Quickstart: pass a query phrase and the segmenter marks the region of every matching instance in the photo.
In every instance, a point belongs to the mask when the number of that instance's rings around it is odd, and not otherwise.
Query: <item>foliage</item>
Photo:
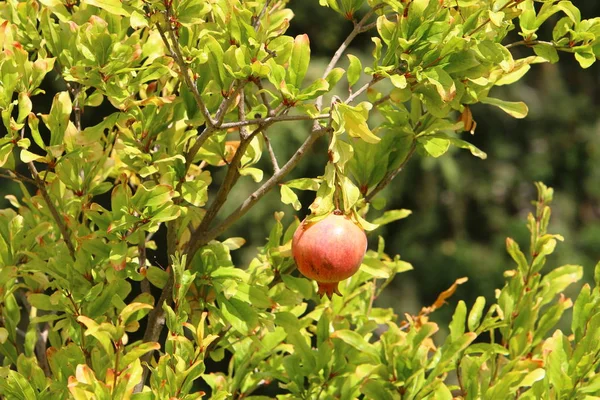
[[[245,270],[234,266],[230,253],[244,244],[242,237],[219,238],[273,188],[279,185],[282,203],[301,209],[296,190],[316,191],[310,218],[319,219],[339,207],[367,231],[410,215],[408,210],[383,210],[385,200],[375,196],[394,179],[414,154],[439,158],[452,147],[462,148],[483,159],[486,153],[461,138],[460,131],[475,131],[471,104],[490,104],[519,119],[528,114],[526,104],[490,97],[490,89],[519,81],[534,63],[557,62],[559,52],[571,52],[584,69],[600,56],[600,19],[583,20],[570,1],[547,1],[537,8],[533,1],[425,0],[319,1],[353,22],[353,29],[319,79],[306,79],[311,53],[308,35],[285,36],[293,13],[283,2],[219,0],[141,1],[83,0],[79,3],[51,1],[10,1],[0,5],[0,107],[6,134],[0,141],[2,176],[19,182],[23,198],[9,197],[13,208],[0,211],[0,352],[2,359],[0,393],[9,398],[202,398],[242,398],[275,387],[281,398],[463,398],[590,398],[597,390],[597,306],[600,291],[585,285],[573,308],[572,336],[551,332],[565,310],[573,305],[561,292],[581,276],[581,267],[566,265],[543,275],[539,272],[561,236],[547,233],[552,191],[540,183],[536,212],[527,219],[532,238],[528,259],[510,238],[506,246],[517,265],[488,311],[480,297],[468,314],[465,302],[458,303],[447,339],[439,346],[432,339],[438,327],[427,318],[456,288],[443,292],[436,304],[403,321],[373,303],[396,274],[412,268],[407,262],[385,255],[383,240],[367,254],[360,272],[340,286],[344,297],[319,301],[313,283],[296,276],[289,246],[297,221],[285,228],[279,212],[268,240]],[[282,166],[268,136],[277,124],[309,122],[307,139]],[[322,176],[284,181],[286,176],[326,134],[330,158]],[[33,109],[41,81],[54,70],[65,82],[67,90],[57,93],[48,114]],[[348,55],[348,69],[337,67],[343,52],[357,35],[376,30],[371,61]],[[221,211],[234,185],[247,178],[261,184],[227,216]],[[148,261],[147,251],[157,247],[152,235],[166,228],[169,265],[164,269]],[[116,111],[97,125],[82,127],[81,115],[108,101]],[[551,40],[539,40],[536,33],[543,23],[559,12]],[[508,49],[523,44],[537,54],[516,60]],[[209,360],[229,362],[226,373],[207,370]],[[524,39],[504,46],[500,43],[515,28]],[[257,167],[264,152],[270,158],[272,175]],[[378,113],[384,122],[371,128]],[[447,377],[456,372],[456,385]],[[24,164],[30,177],[18,170]],[[161,341],[164,324],[169,332]],[[368,9],[359,20],[355,13]]]

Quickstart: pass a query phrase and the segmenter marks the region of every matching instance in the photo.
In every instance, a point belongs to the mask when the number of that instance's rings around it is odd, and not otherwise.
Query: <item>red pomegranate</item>
[[[292,252],[299,271],[306,277],[317,281],[319,288],[318,292],[320,296],[326,295],[331,299],[334,293],[340,295],[338,288],[338,282],[347,279],[357,272],[365,254],[367,245],[367,239],[363,230],[349,218],[345,216],[338,210],[323,219],[316,222],[304,220],[294,233],[292,244]]]

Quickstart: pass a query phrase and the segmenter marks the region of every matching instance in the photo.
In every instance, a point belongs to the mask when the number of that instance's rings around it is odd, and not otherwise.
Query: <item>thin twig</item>
[[[330,114],[319,114],[314,116],[304,115],[287,115],[283,114],[283,115],[272,116],[264,118],[249,119],[244,121],[239,121],[224,123],[220,125],[219,129],[226,129],[235,128],[243,126],[254,125],[268,123],[280,122],[287,121],[294,121],[327,119],[330,117]]]
[[[367,90],[376,83],[380,81],[383,78],[378,78],[374,77],[372,80],[365,84],[360,88],[349,96],[345,101],[344,103],[349,104],[355,100],[360,95]]]
[[[388,171],[384,177],[376,186],[365,198],[366,201],[369,202],[373,199],[373,197],[386,187],[398,174],[405,166],[414,153],[416,149],[416,140],[413,140],[411,146],[407,155],[404,160],[397,168],[392,171]]]
[[[264,131],[262,135],[264,139],[269,155],[272,165],[273,165],[274,173],[278,173],[280,169],[279,165],[270,140],[268,136]]]
[[[267,112],[269,117],[273,117],[274,115],[273,111],[267,98],[261,80],[257,80],[254,82],[257,87],[259,90],[259,94],[261,98],[263,103],[267,109]]]
[[[361,31],[368,21],[377,10],[381,8],[386,4],[380,3],[374,7],[369,10],[366,14],[358,23],[354,22],[354,28],[348,36],[336,51],[333,56],[326,68],[323,74],[323,78],[325,79],[329,73],[333,70],[346,50],[357,35],[361,33]],[[316,109],[321,110],[323,102],[323,94],[317,98],[316,103]]]
[[[0,173],[0,178],[3,178],[15,181],[16,182],[25,182],[36,185],[36,181],[30,178],[23,176],[19,174],[14,171],[9,171],[9,173],[8,174]],[[10,174],[15,174],[13,175]]]
[[[29,170],[34,179],[35,183],[48,206],[49,210],[58,226],[61,233],[64,241],[69,251],[72,260],[76,259],[75,253],[76,255],[75,249],[71,241],[70,232],[63,219],[58,212],[47,191],[44,182],[41,181],[39,174],[34,164],[30,160],[27,164]]]
[[[75,125],[77,129],[77,131],[81,131],[82,125],[81,127],[81,122],[82,110],[79,101],[79,95],[81,91],[81,85],[77,83],[73,83],[73,84],[68,86],[72,96],[73,96],[73,108],[75,121]]]
[[[227,129],[222,126],[224,118],[228,110],[232,103],[241,91],[247,82],[246,80],[241,81],[237,80],[232,84],[232,89],[228,92],[230,93],[220,105],[217,111],[216,116],[216,127],[223,129]]]
[[[245,101],[246,101],[244,92],[243,89],[240,93],[240,98],[238,108],[238,118],[240,122],[245,122],[246,120],[246,111],[245,107],[246,107]],[[239,129],[240,139],[243,140],[248,136],[247,130],[247,126],[240,126]]]
[[[183,78],[186,85],[190,90],[206,122],[207,126],[214,126],[215,122],[212,118],[208,109],[203,101],[195,83],[192,80],[189,74],[189,70],[177,43],[178,43],[174,33],[172,29],[168,29],[170,36],[173,41],[173,44],[170,43],[163,29],[158,22],[156,26],[160,36],[161,36],[162,40],[169,51],[171,56],[180,68],[180,74]],[[167,22],[169,17],[169,10],[167,7],[167,14],[166,16]],[[166,25],[170,25],[168,21]]]
[[[265,4],[262,9],[258,16],[256,16],[254,21],[253,24],[253,28],[254,28],[256,32],[260,26],[260,21],[264,15],[266,11],[267,10],[271,0],[266,0]]]
[[[542,44],[550,46],[555,48],[556,50],[568,52],[573,52],[573,48],[566,46],[557,46],[555,43],[546,41],[538,40],[521,40],[516,42],[505,45],[505,48],[509,49],[515,47],[523,45],[528,47],[532,47],[536,45]]]
[[[372,103],[373,107],[376,107],[384,103],[390,99],[390,94],[386,95],[377,100]]]

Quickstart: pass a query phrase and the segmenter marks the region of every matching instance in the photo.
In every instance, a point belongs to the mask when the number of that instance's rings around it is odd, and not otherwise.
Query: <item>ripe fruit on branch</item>
[[[338,288],[338,282],[347,279],[356,273],[360,266],[367,248],[367,239],[363,230],[349,218],[343,215],[340,210],[336,210],[325,218],[316,222],[304,220],[294,233],[292,244],[292,252],[299,271],[306,277],[317,281],[319,288],[318,292],[320,296],[326,295],[331,299],[334,293],[340,295]]]

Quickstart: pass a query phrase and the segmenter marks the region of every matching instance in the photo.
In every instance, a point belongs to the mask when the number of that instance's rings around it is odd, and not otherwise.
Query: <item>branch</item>
[[[81,91],[81,85],[77,83],[71,84],[67,83],[67,86],[73,97],[73,109],[74,113],[75,125],[78,131],[81,131],[81,121],[82,109],[79,103],[79,95]]]
[[[317,139],[330,130],[329,128],[321,128],[316,130],[313,130],[311,134],[284,166],[267,181],[253,193],[219,225],[208,232],[204,236],[199,242],[199,248],[217,237],[226,230],[245,214],[267,193],[274,187],[280,183],[290,171],[294,169]]]
[[[246,106],[245,101],[246,101],[244,92],[243,89],[240,93],[240,98],[238,108],[238,118],[240,122],[245,122],[246,120]],[[243,140],[248,136],[247,130],[247,126],[241,126],[240,125],[239,130],[240,139]]]
[[[270,140],[267,134],[263,132],[262,135],[265,141],[266,146],[269,154],[272,165],[273,165],[274,173],[278,173],[280,169],[279,165]]]
[[[271,0],[266,0],[265,4],[258,16],[255,17],[253,24],[253,28],[257,31],[260,25],[260,21],[264,15],[266,11],[267,10]]]
[[[170,9],[168,7],[166,13],[166,23],[168,27],[169,36],[173,42],[173,46],[166,37],[165,30],[160,26],[160,22],[156,24],[157,29],[165,45],[169,51],[172,57],[179,67],[180,71],[179,72],[183,78],[186,85],[190,90],[198,106],[206,121],[207,126],[211,127],[215,125],[215,121],[212,118],[208,109],[204,103],[195,83],[191,80],[188,67],[184,60],[183,56],[179,47],[177,39],[169,23]]]
[[[0,178],[3,178],[15,181],[16,182],[24,182],[29,183],[34,185],[38,185],[36,181],[20,174],[15,171],[8,171],[9,173],[8,174],[0,173]]]
[[[365,84],[360,88],[349,96],[344,103],[349,104],[369,88],[382,79],[381,77],[373,77],[373,79],[369,82]]]
[[[31,161],[27,163],[30,172],[34,179],[35,183],[48,206],[51,213],[54,219],[58,226],[64,241],[69,251],[71,257],[74,261],[76,259],[75,254],[75,249],[71,241],[70,233],[63,219],[58,212],[51,199],[46,189],[44,182],[40,179],[39,174],[34,164]]]
[[[521,40],[516,42],[505,45],[505,48],[509,49],[515,47],[522,45],[529,47],[536,46],[534,45],[542,44],[550,46],[555,48],[556,50],[568,52],[573,52],[573,48],[566,46],[557,46],[555,43],[546,41],[538,40]]]
[[[358,23],[354,22],[354,28],[348,36],[336,51],[333,56],[326,68],[323,74],[323,79],[325,79],[330,72],[334,69],[343,54],[357,35],[361,33],[367,22],[377,10],[381,8],[386,4],[380,3],[374,7],[369,10],[366,14]],[[316,103],[315,103],[318,110],[321,110],[323,102],[323,94],[317,98]]]
[[[216,116],[216,127],[222,129],[228,129],[223,127],[223,120],[231,104],[243,88],[248,81],[242,81],[236,80],[232,85],[234,89],[230,91],[230,93],[221,103],[217,111]]]
[[[213,201],[207,210],[199,226],[191,233],[191,237],[183,252],[188,255],[188,262],[191,262],[197,250],[202,246],[208,242],[203,239],[210,225],[226,201],[230,192],[240,175],[239,170],[241,160],[247,148],[254,137],[273,123],[262,125],[257,128],[246,138],[241,140],[238,148],[233,158],[230,163],[225,177]]]
[[[271,123],[287,121],[294,121],[327,119],[330,117],[330,114],[319,114],[315,116],[303,115],[287,115],[283,114],[285,115],[271,116],[264,118],[249,119],[244,121],[239,121],[224,123],[219,126],[220,129],[227,129],[240,127],[244,126]]]
[[[388,171],[384,177],[376,186],[365,198],[365,202],[371,202],[374,196],[386,187],[398,174],[405,166],[414,153],[416,149],[416,139],[413,139],[411,146],[404,160],[397,168],[392,171]]]
[[[382,104],[390,99],[390,94],[386,95],[377,100],[372,103],[373,107],[376,107]]]

